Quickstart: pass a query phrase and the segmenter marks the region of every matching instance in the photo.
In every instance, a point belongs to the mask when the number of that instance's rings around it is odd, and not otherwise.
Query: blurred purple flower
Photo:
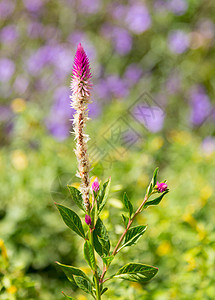
[[[135,106],[132,113],[135,119],[145,126],[150,132],[154,132],[155,133],[159,131],[163,128],[164,118],[165,120],[165,114],[163,110],[157,106],[149,106],[143,103],[136,106]]]
[[[187,1],[185,0],[169,0],[167,3],[167,8],[175,14],[178,15],[183,15],[186,11],[188,7]]]
[[[129,7],[128,6],[127,14],[125,20],[125,21],[127,25],[130,30],[137,34],[140,34],[150,28],[151,24],[151,18],[149,14],[148,10],[145,5],[141,4],[136,4]]]
[[[1,30],[0,35],[0,39],[2,43],[7,44],[14,42],[18,37],[18,34],[17,29],[15,25],[10,25],[6,26]]]
[[[169,94],[174,94],[178,92],[180,90],[181,86],[181,80],[178,74],[178,73],[174,72],[176,73],[171,73],[167,80],[166,84],[166,88]]]
[[[14,73],[15,69],[15,66],[13,61],[7,58],[1,58],[0,61],[0,80],[1,82],[5,82],[9,81]]]
[[[209,19],[205,19],[204,21],[203,19],[199,25],[199,30],[200,32],[205,38],[210,39],[214,38],[215,32],[215,27],[214,23],[210,20]]]
[[[6,106],[0,106],[0,123],[2,123],[6,122],[11,119],[11,118],[13,115],[12,111],[11,111],[10,107],[9,107],[5,105]]]
[[[191,109],[190,120],[193,125],[199,125],[203,123],[206,120],[210,113],[212,108],[211,105],[209,98],[204,89],[202,86],[197,86],[193,88],[192,88],[190,93]]]
[[[28,30],[28,36],[31,38],[37,38],[42,36],[43,34],[43,26],[40,22],[35,21],[31,22],[28,26],[27,32]]]
[[[129,92],[127,84],[126,85],[125,81],[116,75],[111,75],[106,79],[107,85],[113,97],[118,98],[123,98],[127,97]]]
[[[100,116],[102,108],[101,109],[101,105],[100,102],[96,101],[93,98],[93,102],[89,104],[88,103],[89,112],[88,114],[90,118],[95,118],[99,116]]]
[[[23,94],[26,90],[29,84],[29,80],[24,77],[20,75],[21,76],[17,76],[13,86],[14,90],[19,94]]]
[[[8,17],[13,13],[16,3],[16,1],[14,0],[2,0],[0,3],[0,19],[4,19]]]
[[[210,136],[209,136],[205,138],[202,143],[202,150],[205,154],[209,155],[213,153],[214,151],[215,153],[215,138]]]
[[[111,95],[107,81],[104,79],[100,79],[94,86],[94,90],[96,94],[97,98],[98,98],[102,101],[110,99]]]
[[[79,4],[80,6],[80,12],[82,13],[95,14],[99,11],[101,3],[100,0],[80,0]]]
[[[41,0],[23,0],[24,5],[29,12],[33,12],[33,13],[37,12],[41,9],[43,5],[43,1]]]
[[[63,86],[58,88],[55,92],[54,97],[55,101],[52,107],[49,115],[45,121],[46,126],[51,134],[59,141],[63,141],[64,140],[69,136],[69,132],[71,127],[71,122],[68,120],[72,118],[74,111],[70,106],[70,99],[69,97],[71,93],[69,88]]]
[[[187,33],[181,30],[173,30],[175,31],[171,31],[168,37],[168,41],[170,50],[175,53],[180,54],[186,51],[189,45],[189,39]]]
[[[141,77],[143,73],[142,68],[139,68],[141,67],[134,63],[132,64],[130,64],[126,69],[124,75],[124,77],[128,85],[131,86],[137,83]]]
[[[124,17],[126,13],[127,9],[128,8],[124,5],[122,5],[117,3],[113,3],[112,7],[111,8],[111,13],[112,17],[118,20],[122,20]]]
[[[132,48],[132,38],[128,31],[125,29],[118,27],[114,27],[113,30],[112,35],[112,39],[116,52],[120,54],[121,55],[125,55],[130,52],[130,51]]]

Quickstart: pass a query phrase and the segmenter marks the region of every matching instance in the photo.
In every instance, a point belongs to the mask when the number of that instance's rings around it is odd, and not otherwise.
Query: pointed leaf
[[[103,223],[99,217],[98,219],[95,228],[95,229],[93,232],[94,246],[97,253],[101,256],[105,255],[106,257],[109,253],[110,249],[110,245],[109,236],[107,231]]]
[[[140,225],[138,226],[137,226],[130,228],[127,232],[125,236],[124,244],[122,246],[118,251],[123,248],[135,244],[138,240],[143,234],[146,231],[147,227],[147,226]]]
[[[85,239],[85,235],[83,227],[80,219],[78,215],[73,211],[67,207],[64,206],[56,203],[56,205],[66,225],[75,232],[79,235]]]
[[[92,288],[93,285],[91,281],[83,271],[75,267],[62,264],[58,262],[57,263],[63,270],[69,281],[72,283],[73,287],[78,287],[85,291],[87,293],[91,293],[89,294],[93,295]]]
[[[66,299],[76,300],[76,299],[67,295],[63,292],[62,293]]]
[[[96,268],[96,263],[94,254],[94,250],[92,246],[89,241],[86,241],[84,245],[84,253],[85,259],[92,270],[95,270]]]
[[[124,227],[127,228],[129,220],[129,218],[122,214],[123,224],[124,222]]]
[[[109,194],[111,179],[110,179],[104,183],[102,189],[100,190],[98,195],[97,198],[98,214],[101,212],[105,205]]]
[[[111,256],[102,257],[102,259],[105,264],[105,265],[109,266],[114,258],[114,256],[113,255],[109,255]]]
[[[148,201],[144,204],[144,208],[148,208],[146,207],[153,205],[158,205],[161,201],[164,196],[170,191],[166,190],[165,192],[158,197],[150,201]]]
[[[128,198],[127,194],[125,193],[124,192],[123,201],[125,206],[129,213],[129,216],[130,218],[133,212],[133,207],[129,199]]]
[[[114,277],[118,277],[118,278],[136,282],[140,282],[140,283],[148,281],[155,276],[158,271],[158,269],[152,266],[147,265],[138,263],[128,263],[119,270],[114,276]]]
[[[68,185],[68,188],[71,194],[73,200],[77,205],[77,206],[85,212],[86,212],[86,210],[82,196],[81,192],[77,189],[75,187],[71,186]]]
[[[156,184],[157,182],[157,177],[159,168],[157,167],[154,172],[152,179],[152,183],[153,189]]]
[[[103,295],[108,289],[106,286],[101,292],[101,295]]]

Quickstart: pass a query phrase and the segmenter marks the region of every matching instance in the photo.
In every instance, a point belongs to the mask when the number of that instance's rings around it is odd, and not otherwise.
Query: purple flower
[[[75,111],[70,109],[69,101],[69,97],[70,93],[69,88],[63,86],[61,87],[60,87],[56,90],[54,95],[55,101],[51,109],[50,113],[45,122],[46,126],[51,134],[59,141],[62,141],[66,139],[69,135],[71,124],[69,121],[70,117],[71,119],[74,112]]]
[[[125,71],[124,77],[127,82],[129,86],[131,86],[137,83],[141,77],[143,72],[141,67],[140,67],[136,64],[132,63],[134,64],[130,64]]]
[[[5,82],[9,81],[14,73],[15,69],[15,66],[13,61],[7,58],[1,58],[0,61],[0,80],[1,82]]]
[[[106,79],[109,90],[111,93],[113,97],[118,98],[123,98],[127,97],[129,92],[128,87],[125,81],[116,75],[111,75]]]
[[[96,178],[93,182],[92,185],[92,189],[96,194],[98,192],[100,187],[99,182],[97,176]]]
[[[114,45],[115,50],[121,55],[125,55],[130,52],[130,51],[132,47],[132,38],[128,31],[125,29],[119,27],[115,27],[113,30],[112,34],[112,38]]]
[[[88,107],[89,111],[89,116],[90,118],[94,118],[98,117],[101,113],[101,106],[100,102],[94,100],[90,103],[89,103]]]
[[[88,226],[90,226],[92,224],[91,217],[89,215],[85,215],[85,221]]]
[[[99,0],[80,0],[80,12],[82,13],[95,14],[99,11],[100,7],[101,4]]]
[[[167,2],[167,8],[175,14],[178,15],[183,15],[186,11],[188,7],[187,2],[186,0],[169,0],[171,1]]]
[[[180,90],[181,86],[181,80],[177,72],[172,72],[174,73],[171,73],[167,80],[166,85],[167,90],[169,93],[170,94],[174,94],[178,92]]]
[[[151,106],[145,104],[145,103],[141,103],[134,107],[133,112],[134,113],[132,113],[135,119],[144,125],[149,131],[154,133],[160,131],[163,127],[164,120],[165,118],[165,114],[163,110],[160,107],[156,106]]]
[[[213,153],[214,151],[215,153],[215,138],[210,136],[209,136],[205,138],[202,143],[202,149],[205,154],[209,155]]]
[[[170,50],[175,53],[178,54],[180,54],[186,51],[189,45],[189,40],[188,36],[184,31],[180,30],[174,30],[176,31],[171,31],[168,37],[168,41]]]
[[[163,192],[167,190],[168,186],[166,183],[161,183],[157,182],[156,186],[157,186],[158,191],[162,193]]]
[[[26,8],[29,12],[33,12],[34,13],[39,11],[43,5],[43,2],[40,0],[23,0],[23,2]]]
[[[0,35],[0,39],[2,43],[8,44],[14,42],[18,37],[18,33],[16,28],[17,27],[13,25],[9,25],[7,26],[6,26],[1,30]]]
[[[125,21],[127,25],[130,30],[137,34],[140,34],[150,28],[151,24],[151,19],[147,8],[142,4],[137,4],[135,5],[130,6],[132,7],[128,7],[127,15]]]
[[[209,115],[211,111],[211,104],[209,98],[204,89],[202,86],[197,86],[193,88],[192,88],[190,93],[191,109],[191,113],[190,117],[191,123],[195,125],[199,125],[203,123]]]
[[[17,76],[13,86],[15,91],[19,94],[23,94],[26,90],[29,84],[29,80],[26,78],[22,76]]]
[[[37,38],[43,35],[43,27],[41,23],[35,21],[31,22],[28,26],[28,36],[31,38]]]
[[[15,6],[16,1],[14,0],[10,1],[12,0],[4,0],[0,2],[0,19],[4,19],[11,15],[13,13]]]

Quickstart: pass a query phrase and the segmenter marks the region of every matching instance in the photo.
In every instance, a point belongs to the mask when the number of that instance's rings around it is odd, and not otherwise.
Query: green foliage
[[[100,190],[98,195],[97,198],[97,206],[98,214],[100,214],[100,213],[104,207],[106,203],[109,193],[110,189],[111,179],[110,177],[109,180],[105,182]]]
[[[130,219],[133,213],[133,208],[132,204],[128,198],[127,194],[125,193],[124,192],[123,201],[125,206],[129,213],[129,214]]]
[[[170,191],[167,190],[160,195],[160,196],[155,198],[155,199],[148,201],[144,204],[144,208],[148,208],[146,207],[153,205],[158,205],[161,201],[164,196]]]
[[[147,227],[148,226],[139,225],[138,226],[132,227],[128,230],[125,236],[124,242],[120,249],[124,248],[125,247],[134,245],[143,234],[146,231]]]
[[[127,228],[128,222],[129,222],[129,218],[124,215],[123,213],[122,216],[122,217],[125,228]]]
[[[84,245],[84,255],[85,259],[92,270],[95,270],[96,268],[96,263],[94,254],[94,250],[92,246],[89,241],[86,241]]]
[[[95,229],[93,232],[93,236],[94,246],[97,253],[101,256],[105,256],[109,255],[110,247],[110,242],[108,233],[105,226],[104,225],[100,218],[99,217],[96,223],[95,228]]]
[[[154,267],[143,264],[137,263],[129,263],[119,269],[119,270],[116,274],[112,275],[121,279],[125,279],[131,281],[138,282],[143,283],[141,282],[146,282],[153,278],[156,274],[158,271],[158,269]]]
[[[71,194],[73,200],[77,205],[79,208],[85,212],[86,212],[86,211],[83,199],[80,191],[74,187],[73,186],[69,186],[68,184],[68,188]]]
[[[59,204],[55,204],[57,207],[65,223],[69,228],[75,232],[80,236],[85,239],[85,235],[83,227],[80,219],[78,215],[73,211],[67,207],[64,206]]]
[[[83,271],[75,267],[62,264],[58,262],[56,263],[61,267],[68,279],[72,285],[73,289],[74,287],[78,287],[81,289],[85,292],[94,296],[93,291],[93,284],[92,282]]]

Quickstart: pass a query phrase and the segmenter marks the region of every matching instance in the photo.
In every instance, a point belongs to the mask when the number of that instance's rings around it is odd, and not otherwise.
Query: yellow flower
[[[26,101],[24,99],[20,98],[16,98],[12,101],[11,106],[12,110],[16,113],[20,113],[23,112],[26,108]]]

